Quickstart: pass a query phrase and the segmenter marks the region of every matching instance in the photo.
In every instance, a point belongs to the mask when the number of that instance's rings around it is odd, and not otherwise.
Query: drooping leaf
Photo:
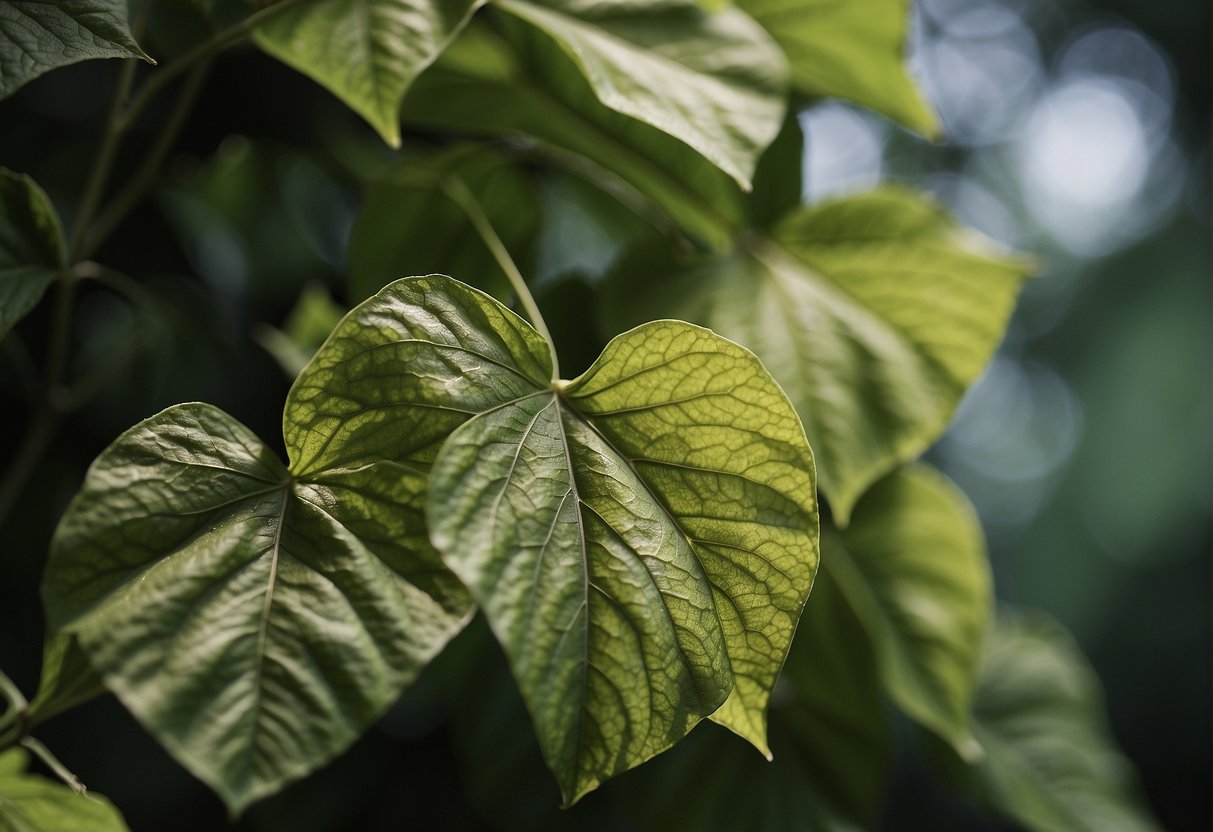
[[[40,722],[95,697],[105,691],[104,683],[89,663],[76,638],[64,633],[48,637],[44,650],[42,669],[38,689],[27,710],[28,717],[32,723]]]
[[[844,526],[856,501],[871,484],[901,464],[920,455],[941,433],[965,390],[981,372],[1001,338],[1028,265],[999,253],[975,233],[961,229],[935,204],[909,191],[886,189],[800,209],[784,217],[768,239],[756,238],[735,254],[681,263],[646,250],[622,262],[603,304],[608,322],[617,327],[656,317],[673,316],[702,323],[754,350],[787,392],[800,413],[817,456],[822,487],[837,522]]]
[[[370,123],[390,146],[400,146],[400,104],[409,85],[461,29],[482,0],[308,0],[276,14],[255,29],[256,43],[265,51],[322,84]]]
[[[537,155],[609,188],[631,202],[652,202],[691,236],[710,248],[721,250],[731,247],[734,230],[744,225],[743,195],[735,181],[687,145],[656,128],[601,105],[575,63],[559,45],[530,26],[507,19],[501,33],[474,21],[412,88],[405,101],[404,116],[407,123],[477,135],[523,137],[536,146]]]
[[[708,830],[755,829],[792,832],[842,832],[872,828],[882,802],[893,741],[868,638],[823,569],[818,575],[810,602],[806,606],[769,712],[773,762],[763,761],[720,731],[700,729],[653,763],[645,777],[620,782],[612,792],[641,830],[697,829]],[[728,795],[728,799],[704,799],[705,795]]]
[[[49,284],[65,266],[67,258],[62,227],[58,217],[45,192],[29,177],[0,168],[0,339],[38,303]],[[0,8],[0,21],[4,13]]]
[[[444,364],[445,376],[422,363],[390,360],[397,332],[372,324],[376,310],[364,307],[347,318],[297,380],[284,411],[284,434],[291,462],[289,469],[256,437],[225,413],[202,403],[175,406],[124,433],[98,459],[55,534],[44,591],[51,626],[75,634],[111,690],[185,766],[215,788],[235,811],[307,773],[344,749],[389,706],[418,671],[464,625],[472,610],[466,593],[428,544],[423,518],[424,468],[412,445],[446,433],[434,409],[392,409],[385,400],[417,385],[440,388],[426,404],[434,408],[452,374],[457,379],[476,369]],[[425,344],[452,335],[429,317],[415,327]],[[477,344],[500,334],[488,323],[468,338]]]
[[[573,59],[604,106],[659,129],[688,144],[747,189],[757,160],[778,132],[786,107],[786,67],[777,47],[755,22],[734,8],[710,14],[691,0],[668,0],[655,4],[637,4],[628,0],[589,2],[585,0],[492,0],[495,6],[533,25],[553,38]]]
[[[347,311],[333,300],[327,289],[319,283],[309,283],[304,288],[281,328],[264,325],[255,330],[255,335],[261,344],[277,361],[287,375],[293,379],[299,374]]]
[[[359,302],[399,277],[440,271],[458,276],[499,297],[509,291],[508,282],[490,251],[480,242],[464,211],[443,192],[448,180],[457,177],[474,196],[519,267],[529,272],[531,248],[540,226],[539,196],[533,181],[517,163],[490,146],[460,145],[438,153],[421,147],[406,147],[404,158],[381,178],[364,199],[351,235],[348,257],[350,301]]]
[[[543,380],[550,367],[531,347],[500,363],[495,377],[518,389],[455,430],[439,452],[431,478],[427,517],[435,544],[478,601],[506,652],[538,731],[541,748],[568,802],[667,748],[707,714],[766,751],[765,708],[815,571],[817,522],[812,458],[794,411],[752,354],[704,329],[666,320],[639,328],[614,339],[585,375],[552,388]],[[465,312],[471,321],[484,314],[484,303],[507,312],[486,298]]]
[[[92,793],[81,794],[56,781],[26,772],[28,760],[25,752],[19,748],[0,753],[0,829],[4,832],[127,832],[127,826],[118,810],[104,798]]]
[[[991,613],[991,579],[980,524],[963,494],[937,472],[920,464],[901,469],[875,485],[857,505],[852,525],[840,533],[823,536],[823,564],[872,639],[883,683],[895,705],[948,742],[963,756],[980,755],[972,736],[969,715],[985,635]]]
[[[952,773],[987,805],[1035,832],[1100,832],[1113,829],[1128,832],[1153,832],[1160,828],[1142,802],[1132,765],[1119,751],[1106,726],[1099,681],[1069,635],[1058,624],[1040,614],[1000,610],[986,647],[973,709],[975,734],[985,754],[966,768],[952,759]]]
[[[139,46],[130,33],[126,0],[11,0],[0,4],[0,99],[10,95],[26,83],[55,68],[94,58],[135,58],[154,63]]]
[[[906,61],[909,0],[879,0],[863,3],[832,0],[738,0],[738,6],[756,19],[784,49],[790,64],[793,83],[798,91],[807,95],[845,98],[878,111],[929,137],[938,136],[939,122],[906,70]]]

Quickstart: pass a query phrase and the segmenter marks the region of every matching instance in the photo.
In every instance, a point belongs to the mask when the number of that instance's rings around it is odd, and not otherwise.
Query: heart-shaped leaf
[[[965,390],[984,368],[1003,333],[1028,265],[996,252],[986,240],[959,227],[933,202],[905,190],[889,188],[793,211],[777,224],[770,238],[757,237],[735,254],[680,263],[647,250],[621,261],[605,303],[608,322],[617,327],[668,314],[704,324],[752,348],[781,383],[801,415],[818,459],[821,483],[836,521],[844,526],[856,501],[873,482],[921,453],[940,435]]]
[[[0,168],[0,341],[14,325],[38,303],[49,284],[65,266],[67,258],[62,227],[58,217],[46,194],[31,178]]]
[[[27,754],[19,748],[0,753],[0,830],[7,832],[127,832],[127,826],[118,810],[106,799],[97,795],[77,793],[61,783],[26,772]]]
[[[367,120],[392,147],[400,146],[400,104],[409,85],[459,31],[482,0],[310,0],[278,12],[255,29],[256,43],[265,51],[322,84]]]
[[[140,48],[130,33],[126,0],[77,0],[50,2],[46,0],[12,0],[0,4],[0,98],[6,97],[34,78],[55,68],[94,58],[135,58],[154,63]]]
[[[570,804],[605,779],[665,750],[708,714],[766,751],[765,708],[817,566],[817,520],[812,457],[795,412],[753,354],[709,331],[682,322],[662,321],[614,338],[591,368],[577,380],[552,386],[541,380],[551,367],[533,348],[488,356],[505,396],[453,432],[433,464],[427,513],[433,538],[448,564],[471,590],[503,645],[537,728],[544,755]],[[468,295],[464,312],[470,329],[487,313],[508,314],[495,300]]]

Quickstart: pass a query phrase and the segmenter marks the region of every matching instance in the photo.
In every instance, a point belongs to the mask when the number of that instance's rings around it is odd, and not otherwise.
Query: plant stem
[[[552,360],[552,382],[558,381],[560,376],[558,359],[554,342],[540,311],[521,273],[475,197],[459,177],[450,175],[443,182],[442,191],[462,209],[505,274],[531,322],[547,343]]]
[[[85,794],[87,790],[77,777],[60,762],[43,743],[31,737],[26,737],[20,740],[20,745],[35,754],[67,785],[75,792],[79,794]]]

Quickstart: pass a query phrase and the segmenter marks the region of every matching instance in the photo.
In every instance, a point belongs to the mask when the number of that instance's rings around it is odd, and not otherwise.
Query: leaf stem
[[[552,381],[556,382],[560,378],[558,358],[554,341],[538,307],[522,275],[476,198],[458,176],[445,177],[442,184],[442,191],[462,209],[505,274],[524,308],[530,321],[545,340],[548,346],[552,363]]]
[[[79,794],[85,794],[87,790],[80,780],[57,759],[44,744],[32,737],[26,737],[20,740],[20,745],[36,755],[73,791]]]

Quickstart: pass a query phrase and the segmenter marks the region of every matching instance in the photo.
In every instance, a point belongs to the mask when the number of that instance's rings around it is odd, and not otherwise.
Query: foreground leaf
[[[62,226],[45,192],[29,177],[0,168],[0,341],[14,325],[38,303],[48,286],[65,266],[67,257]]]
[[[751,19],[733,8],[710,14],[690,0],[667,0],[658,4],[636,4],[627,0],[588,2],[581,0],[493,0],[494,5],[532,24],[557,41],[578,65],[599,100],[608,108],[651,125],[688,144],[747,189],[757,160],[778,132],[786,107],[786,68],[777,47]]]
[[[941,434],[965,390],[984,368],[1003,333],[1027,267],[1025,263],[999,255],[981,237],[961,229],[935,204],[906,190],[889,188],[788,213],[767,239],[757,238],[742,252],[680,264],[646,250],[621,263],[606,299],[607,319],[615,327],[667,314],[702,323],[753,349],[785,389],[801,415],[818,459],[822,486],[837,522],[845,526],[856,500],[875,480],[920,454]]]
[[[0,4],[0,98],[6,97],[31,80],[55,68],[94,58],[135,58],[154,63],[141,49],[131,35],[128,23],[126,0],[12,0]]]
[[[400,146],[400,104],[412,80],[432,61],[465,24],[481,0],[310,0],[274,15],[255,30],[255,40],[262,49],[325,86],[369,122],[390,146]]]
[[[708,331],[680,322],[663,320],[615,338],[585,375],[552,389],[540,380],[551,366],[534,367],[534,351],[501,363],[497,376],[512,386],[530,380],[514,397],[483,411],[451,434],[434,464],[427,512],[435,544],[478,601],[508,656],[539,734],[541,748],[569,804],[608,778],[665,750],[708,714],[766,751],[765,708],[817,566],[817,524],[812,458],[795,412],[752,354]],[[466,311],[471,320],[484,313],[480,302]]]
[[[933,731],[968,758],[980,754],[971,735],[969,715],[984,637],[991,613],[991,578],[980,525],[971,506],[958,489],[929,467],[918,465],[899,470],[874,486],[857,506],[852,526],[840,533],[823,537],[825,567],[871,637],[884,685],[893,701],[910,716]]]
[[[104,798],[94,794],[78,794],[57,781],[26,773],[27,756],[23,750],[13,749],[0,754],[0,830],[7,832],[126,832],[127,827],[120,813]]]
[[[1160,829],[1143,805],[1131,764],[1116,748],[1105,723],[1100,685],[1089,665],[1064,629],[1044,616],[1002,610],[985,651],[974,708],[975,733],[985,755],[967,770],[954,766],[953,772],[988,805],[1035,832],[1101,832],[1111,829],[1135,832]]]
[[[807,95],[845,98],[878,111],[930,138],[939,134],[938,120],[907,73],[906,61],[909,0],[879,0],[862,3],[831,0],[738,0],[738,5],[764,26],[781,46],[789,59],[794,87]]]
[[[375,389],[385,377],[351,373],[345,386],[350,337],[366,348],[385,333],[357,324],[340,328],[291,392],[284,415],[290,470],[245,427],[211,405],[177,405],[125,432],[97,460],[54,536],[44,592],[51,626],[75,634],[110,689],[186,767],[214,787],[235,811],[302,776],[342,751],[391,704],[431,657],[463,626],[472,611],[466,594],[427,543],[420,501],[426,479],[393,438],[410,433],[409,414],[393,414],[376,401],[357,401],[358,391]],[[378,365],[380,369],[409,375],[409,366]]]

